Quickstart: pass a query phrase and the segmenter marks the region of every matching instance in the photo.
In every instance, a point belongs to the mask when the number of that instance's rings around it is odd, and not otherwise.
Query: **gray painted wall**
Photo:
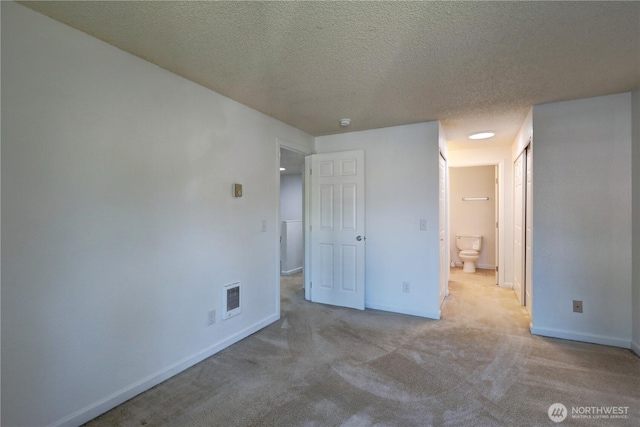
[[[280,216],[282,221],[293,220],[302,220],[303,202],[303,183],[301,174],[293,174],[289,175],[281,175],[280,194]]]
[[[316,137],[316,149],[318,153],[361,149],[365,150],[366,174],[366,303],[367,307],[434,318],[439,318],[438,290],[439,248],[438,222],[439,122],[424,123],[328,136]],[[411,293],[402,293],[402,282],[410,282]],[[427,231],[420,231],[420,219],[426,219],[428,224]]]
[[[534,159],[533,208],[534,236],[533,277],[535,292],[533,308],[533,333],[625,347],[630,347],[632,310],[631,299],[632,266],[631,251],[631,95],[626,93],[616,95],[536,106],[533,110]],[[572,313],[572,300],[583,300],[584,314]]]
[[[313,137],[17,4],[2,1],[2,425],[78,425],[240,339],[279,318],[278,241],[280,225],[277,212],[279,136],[312,150]],[[222,286],[237,281],[242,283],[242,315],[221,321]],[[244,184],[244,197],[232,198],[232,183]],[[217,323],[207,325],[208,310],[217,309]],[[260,231],[265,219],[268,231]]]

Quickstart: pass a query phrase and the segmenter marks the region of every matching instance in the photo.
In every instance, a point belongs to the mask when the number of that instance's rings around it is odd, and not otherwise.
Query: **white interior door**
[[[532,198],[533,194],[532,187],[533,183],[532,178],[532,150],[530,145],[526,150],[526,196],[525,235],[525,304],[530,316],[532,316],[533,292],[532,267],[532,259],[533,219],[533,202]]]
[[[311,189],[310,202],[310,285],[311,301],[359,309],[364,309],[365,295],[365,173],[364,150],[349,151],[312,155],[309,180]]]
[[[517,159],[514,165],[514,290],[521,305],[525,304],[524,296],[525,298],[524,287],[525,282],[524,269],[524,243],[525,231],[524,227],[525,211],[525,192],[526,188],[525,184],[526,162],[526,154],[522,153]]]
[[[439,162],[439,246],[439,255],[440,259],[439,276],[439,303],[441,306],[447,293],[447,289],[449,266],[447,244],[448,239],[446,238],[447,224],[446,193],[446,174],[447,170],[446,161],[440,153]]]

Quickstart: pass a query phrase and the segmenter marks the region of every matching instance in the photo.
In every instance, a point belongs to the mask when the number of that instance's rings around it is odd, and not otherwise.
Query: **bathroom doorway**
[[[464,274],[475,277],[479,280],[490,281],[494,284],[498,284],[498,246],[499,238],[498,219],[498,169],[496,165],[484,165],[465,167],[450,167],[449,171],[450,219],[450,239],[452,276]],[[475,261],[476,273],[462,273],[463,261],[460,259],[456,235],[471,236],[482,235],[482,244],[478,259]]]

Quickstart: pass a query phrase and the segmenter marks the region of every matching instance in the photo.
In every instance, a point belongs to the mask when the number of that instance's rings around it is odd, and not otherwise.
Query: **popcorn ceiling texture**
[[[500,131],[495,144],[510,145],[529,108],[534,104],[623,92],[640,87],[640,2],[24,2],[25,5],[284,122],[316,136],[441,119],[449,141],[464,140],[470,132],[491,128]],[[353,125],[346,129],[339,127],[339,118],[350,117]]]

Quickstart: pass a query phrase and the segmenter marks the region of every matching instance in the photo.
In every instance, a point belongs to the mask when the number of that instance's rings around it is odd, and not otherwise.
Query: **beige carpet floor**
[[[305,302],[300,274],[282,279],[282,319],[275,323],[88,423],[88,426],[476,426],[533,426],[556,425],[547,415],[549,405],[558,402],[564,404],[570,413],[573,407],[627,407],[627,419],[567,418],[561,425],[584,426],[640,426],[640,359],[629,350],[576,342],[532,336],[528,329],[530,320],[511,290],[502,289],[476,276],[454,271],[450,285],[450,296],[445,300],[442,319],[438,321],[372,310],[359,311]]]

